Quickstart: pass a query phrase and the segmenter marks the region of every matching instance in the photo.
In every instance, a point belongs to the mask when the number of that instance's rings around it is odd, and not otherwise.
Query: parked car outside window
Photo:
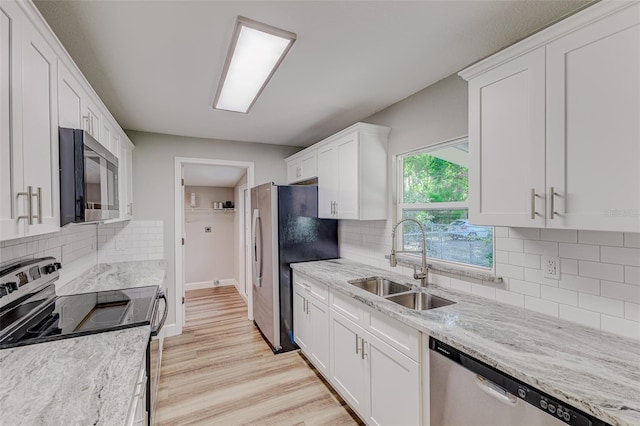
[[[487,238],[491,235],[491,230],[489,227],[481,226],[477,226],[469,224],[468,220],[457,220],[448,225],[448,234],[451,238],[455,240],[459,239],[472,240]]]

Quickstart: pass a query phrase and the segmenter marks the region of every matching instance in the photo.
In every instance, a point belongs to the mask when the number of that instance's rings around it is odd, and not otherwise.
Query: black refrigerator
[[[251,189],[252,225],[252,282],[254,322],[275,353],[290,351],[297,348],[293,340],[293,287],[290,263],[338,258],[338,220],[318,218],[318,195],[317,186],[289,186],[266,183]]]

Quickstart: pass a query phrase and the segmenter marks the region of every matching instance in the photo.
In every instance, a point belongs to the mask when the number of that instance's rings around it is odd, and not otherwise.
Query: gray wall
[[[139,220],[162,220],[164,224],[164,249],[167,277],[166,282],[167,292],[171,301],[175,300],[174,263],[174,212],[174,157],[186,157],[254,162],[255,166],[255,184],[271,181],[284,184],[286,177],[284,158],[300,150],[295,147],[205,139],[132,131],[126,131],[135,146],[133,153],[133,175],[134,217]],[[167,324],[175,324],[174,303],[170,302],[170,308]]]

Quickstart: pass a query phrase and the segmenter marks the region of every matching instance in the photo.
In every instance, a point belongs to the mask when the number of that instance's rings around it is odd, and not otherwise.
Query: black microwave
[[[80,223],[99,222],[119,217],[118,176],[118,159],[87,132],[81,129],[63,128],[59,127],[60,199],[60,226],[70,223]]]

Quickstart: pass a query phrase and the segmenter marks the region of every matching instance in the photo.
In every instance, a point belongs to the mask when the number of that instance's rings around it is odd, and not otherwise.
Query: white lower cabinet
[[[147,401],[147,382],[148,378],[146,372],[146,355],[142,361],[140,369],[137,378],[133,396],[130,405],[129,412],[127,417],[126,426],[144,426],[148,424]]]
[[[330,353],[329,322],[329,310],[327,304],[319,300],[314,296],[309,284],[305,282],[301,282],[294,277],[294,339],[302,351],[314,365],[325,377],[329,377],[329,357]]]
[[[421,421],[421,387],[420,364],[399,352],[386,343],[361,328],[335,311],[331,311],[331,369],[330,382],[334,387],[367,424],[376,425],[418,425]]]

